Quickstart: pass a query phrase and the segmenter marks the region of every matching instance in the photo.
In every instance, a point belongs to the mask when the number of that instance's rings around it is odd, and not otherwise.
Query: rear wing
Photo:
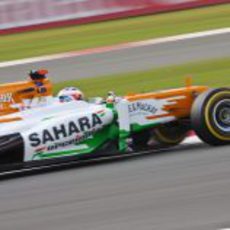
[[[26,81],[4,84],[0,85],[0,116],[5,115],[16,112],[33,107],[40,104],[44,104],[48,102],[49,98],[53,96],[52,83],[47,79],[43,79],[45,80],[37,81]]]

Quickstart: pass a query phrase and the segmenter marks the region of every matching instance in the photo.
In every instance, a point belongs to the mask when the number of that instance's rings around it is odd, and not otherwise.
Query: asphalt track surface
[[[149,154],[101,163],[96,163],[55,172],[11,179],[0,181],[0,230],[6,230],[39,230],[43,229],[54,230],[137,230],[214,230],[230,228],[230,147],[213,148],[206,145],[197,143],[185,145],[173,150],[160,151]],[[59,76],[66,74],[66,79],[74,76],[87,77],[110,73],[115,73],[118,67],[123,72],[143,69],[204,59],[230,56],[230,35],[222,35],[206,38],[189,40],[181,42],[176,42],[132,50],[118,51],[84,57],[44,63],[45,67],[55,73],[56,81],[60,80]],[[0,69],[1,77],[6,73],[6,78],[15,76],[20,79],[24,72],[31,67],[27,65]],[[40,63],[33,66],[44,66]],[[136,66],[139,62],[141,66]]]
[[[196,61],[210,59],[228,57],[230,56],[230,33],[224,34],[198,38],[194,38],[181,41],[176,41],[159,44],[143,46],[134,48],[87,55],[56,60],[14,66],[2,68],[0,68],[0,76],[1,82],[7,82],[11,81],[22,80],[23,76],[26,76],[28,71],[31,69],[45,68],[49,70],[52,81],[57,82],[61,81],[92,77],[137,71],[161,67],[186,63]]]
[[[18,178],[0,182],[0,229],[9,230],[15,229],[20,230],[32,229],[37,230],[43,229],[52,230],[80,230],[84,229],[91,230],[118,230],[123,229],[130,230],[215,230],[230,227],[230,147],[213,148],[203,144],[190,144],[177,149],[160,152],[102,163],[96,163],[86,166],[74,168],[67,170]]]

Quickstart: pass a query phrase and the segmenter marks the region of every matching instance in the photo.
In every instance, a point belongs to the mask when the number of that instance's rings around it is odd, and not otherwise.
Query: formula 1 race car
[[[186,138],[189,131],[194,130],[201,140],[211,145],[223,145],[230,144],[230,88],[226,88],[210,89],[205,86],[193,86],[189,84],[183,88],[138,94],[132,94],[122,97],[118,97],[113,93],[102,103],[94,103],[81,100],[62,103],[55,103],[48,106],[40,107],[6,115],[0,117],[0,164],[7,164],[33,162],[38,162],[53,159],[57,160],[76,159],[83,157],[90,157],[99,155],[103,153],[108,155],[115,152],[119,154],[130,152],[130,153],[153,148],[159,145],[164,147],[174,146],[179,144]]]

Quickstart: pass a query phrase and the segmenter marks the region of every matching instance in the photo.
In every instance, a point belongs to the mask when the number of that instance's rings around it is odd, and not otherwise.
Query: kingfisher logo
[[[71,145],[75,145],[75,146],[88,139],[92,137],[96,131],[94,129],[93,131],[85,132],[85,133],[81,135],[82,134],[77,134],[73,139],[66,141],[54,143],[46,147],[47,146],[44,146],[40,147],[40,146],[35,149],[35,154],[33,158],[45,156],[50,153],[47,152],[53,153],[60,148],[65,148],[67,146]]]

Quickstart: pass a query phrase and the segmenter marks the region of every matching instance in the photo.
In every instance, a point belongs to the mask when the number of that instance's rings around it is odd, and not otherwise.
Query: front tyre
[[[230,144],[230,88],[220,88],[218,89],[212,89],[200,95],[195,101],[192,107],[191,116],[191,120],[192,126],[194,130],[201,139],[205,142],[211,145],[223,145]]]

